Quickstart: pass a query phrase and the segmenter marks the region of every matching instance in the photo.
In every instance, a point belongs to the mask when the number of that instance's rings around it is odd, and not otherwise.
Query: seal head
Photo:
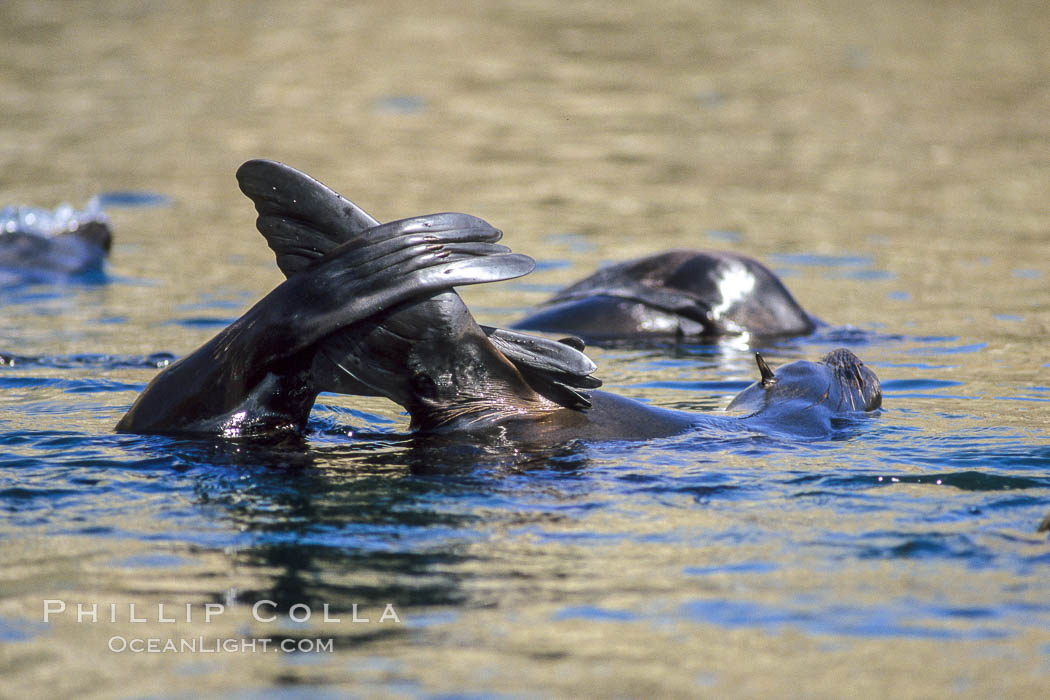
[[[727,411],[742,412],[778,429],[805,433],[810,432],[809,424],[824,426],[835,416],[873,412],[881,407],[881,386],[878,378],[851,350],[840,348],[830,352],[817,362],[797,361],[782,366],[773,373],[759,352],[755,355],[761,378],[742,391],[730,402]]]

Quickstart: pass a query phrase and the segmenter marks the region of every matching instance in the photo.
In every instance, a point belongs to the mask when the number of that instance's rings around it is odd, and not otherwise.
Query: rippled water
[[[1046,4],[815,3],[788,8],[758,3],[447,3],[199,3],[191,13],[178,4],[6,2],[0,12],[8,36],[0,47],[0,205],[80,203],[103,191],[146,190],[173,198],[168,206],[109,209],[115,243],[104,279],[0,288],[0,694],[93,697],[191,697],[202,691],[240,697],[357,696],[1044,696],[1050,680],[1050,542],[1035,529],[1050,510],[1050,283],[1050,49]],[[241,161],[260,156],[282,159],[320,178],[384,220],[444,209],[471,211],[505,230],[505,243],[541,263],[529,278],[463,291],[480,321],[501,325],[601,264],[672,247],[726,248],[770,263],[804,306],[830,325],[813,336],[761,348],[773,365],[849,345],[882,377],[885,410],[820,441],[685,435],[647,442],[562,445],[527,454],[442,445],[408,436],[406,417],[385,401],[321,395],[304,441],[277,445],[116,435],[112,427],[158,368],[195,348],[282,279],[232,178]],[[757,374],[746,342],[704,346],[593,349],[606,388],[662,406],[716,412]],[[113,652],[114,639],[287,640],[332,651]],[[76,603],[99,604],[99,622],[76,621]],[[294,604],[310,606],[310,621],[288,619]],[[68,607],[44,623],[46,601]],[[205,623],[206,604],[225,610]]]

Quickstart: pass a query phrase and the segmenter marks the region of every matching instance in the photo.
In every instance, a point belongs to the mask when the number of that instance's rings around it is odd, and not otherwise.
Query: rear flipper
[[[257,226],[276,255],[278,266],[288,276],[293,276],[349,241],[375,241],[383,232],[377,221],[356,205],[313,178],[284,164],[265,160],[251,160],[240,167],[237,176],[241,189],[254,202],[259,213]],[[517,369],[532,388],[555,403],[572,408],[584,408],[590,405],[587,394],[578,390],[600,387],[601,381],[589,376],[597,367],[582,353],[583,343],[558,342],[505,330],[484,327],[484,335]],[[345,369],[357,362],[345,356],[358,344],[345,338],[326,341],[325,351],[315,356],[315,374],[326,391],[370,395],[382,392],[359,381]],[[440,303],[419,299],[416,313],[420,323],[462,327],[469,313],[460,301],[443,296]],[[386,388],[395,381],[393,376],[380,383]]]
[[[464,214],[438,214],[393,222],[370,229],[366,242],[350,241],[281,284],[285,291],[271,304],[278,307],[287,320],[287,329],[279,326],[292,350],[300,350],[339,329],[353,324],[411,298],[423,298],[459,285],[475,284],[508,279],[526,274],[534,268],[534,261],[527,256],[509,253],[507,248],[494,243],[501,233],[480,219]]]
[[[515,327],[553,332],[573,331],[591,341],[637,338],[649,336],[684,336],[713,337],[746,333],[759,336],[799,335],[812,332],[816,325],[773,272],[753,258],[723,251],[672,250],[606,267],[557,293],[536,312],[518,322]]]
[[[296,273],[343,243],[359,239],[365,230],[378,226],[379,222],[351,202],[313,178],[287,165],[269,160],[251,160],[241,165],[236,174],[241,191],[253,201],[259,214],[257,226],[277,256],[278,265],[287,277]]]
[[[373,240],[346,244],[276,288],[245,314],[196,351],[165,369],[150,383],[116,427],[120,432],[242,435],[297,431],[303,428],[319,388],[311,370],[317,343],[327,336],[417,296],[428,296],[453,286],[499,280],[526,274],[535,265],[530,257],[508,253],[506,248],[492,243],[500,233],[481,220],[460,213],[403,220],[378,227]]]

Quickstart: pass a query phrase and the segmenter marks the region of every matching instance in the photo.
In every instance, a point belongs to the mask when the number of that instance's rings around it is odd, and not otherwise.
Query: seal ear
[[[776,384],[777,380],[774,372],[769,367],[759,352],[755,353],[756,360],[761,376],[761,383],[764,388],[768,388]]]
[[[378,221],[359,207],[315,179],[287,165],[269,160],[251,160],[241,165],[236,174],[240,188],[254,203],[259,214],[256,225],[276,255],[278,265],[287,277],[300,271],[338,246],[360,236],[366,230],[379,225]]]

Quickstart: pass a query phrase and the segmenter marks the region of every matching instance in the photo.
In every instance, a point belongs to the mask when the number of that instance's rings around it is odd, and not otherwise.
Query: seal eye
[[[756,360],[761,376],[761,383],[764,388],[768,388],[776,384],[777,379],[774,373],[769,367],[760,353],[756,352],[755,355]]]

